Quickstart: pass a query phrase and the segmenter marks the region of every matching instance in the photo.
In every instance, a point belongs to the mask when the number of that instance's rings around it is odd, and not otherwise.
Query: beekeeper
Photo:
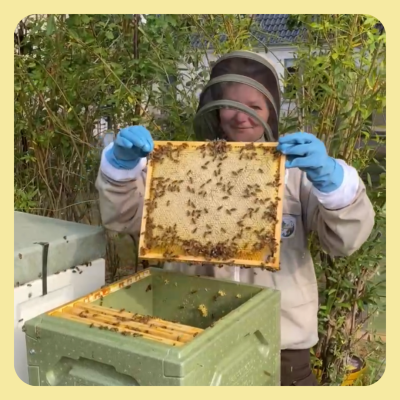
[[[281,385],[313,386],[317,383],[310,366],[310,350],[318,341],[318,288],[312,259],[307,246],[307,236],[312,231],[317,232],[322,248],[332,256],[347,256],[358,250],[371,233],[374,222],[374,212],[363,183],[355,169],[341,160],[332,158],[328,155],[324,143],[311,134],[295,133],[279,137],[278,126],[280,107],[280,92],[277,74],[271,65],[260,55],[244,51],[229,53],[219,59],[212,69],[210,80],[201,94],[199,106],[194,122],[194,128],[197,140],[216,139],[245,142],[279,141],[278,150],[287,156],[283,209],[283,221],[281,253],[281,270],[274,273],[265,270],[243,269],[236,267],[191,266],[180,263],[166,263],[165,268],[190,274],[201,274],[279,289],[281,295]],[[102,222],[107,229],[139,237],[146,177],[146,157],[153,149],[152,135],[143,126],[133,126],[122,129],[114,142],[104,149],[96,185],[99,192]]]

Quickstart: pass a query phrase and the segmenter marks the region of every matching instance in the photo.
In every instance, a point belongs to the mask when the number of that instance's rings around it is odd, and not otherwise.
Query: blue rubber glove
[[[127,170],[132,169],[138,165],[140,159],[147,156],[154,148],[153,140],[149,131],[142,126],[131,126],[121,130],[118,135],[114,143],[113,147],[106,152],[105,156],[108,162],[115,168]]]
[[[305,133],[293,133],[279,138],[279,143],[277,150],[287,156],[286,165],[287,168],[298,168],[306,173],[308,179],[320,192],[329,193],[340,187],[344,178],[344,174],[343,167],[333,158],[328,156],[324,143],[311,134]]]

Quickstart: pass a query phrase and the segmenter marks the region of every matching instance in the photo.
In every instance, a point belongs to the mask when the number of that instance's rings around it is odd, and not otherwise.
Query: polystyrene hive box
[[[151,268],[29,321],[25,323],[31,385],[64,386],[80,385],[123,386],[234,386],[280,385],[280,295],[278,291],[234,282],[168,272],[157,268]]]
[[[101,287],[105,282],[105,264],[106,242],[103,228],[25,213],[14,211],[14,367],[17,375],[23,382],[28,383],[29,379],[27,360],[25,335],[22,330],[25,321],[72,300],[87,294]]]

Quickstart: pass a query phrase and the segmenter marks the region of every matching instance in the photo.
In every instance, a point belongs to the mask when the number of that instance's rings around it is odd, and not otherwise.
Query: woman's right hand
[[[118,134],[113,146],[105,154],[107,161],[114,167],[118,169],[133,169],[139,163],[140,159],[147,156],[154,149],[154,145],[152,137],[149,131],[142,126],[131,126],[121,130]]]

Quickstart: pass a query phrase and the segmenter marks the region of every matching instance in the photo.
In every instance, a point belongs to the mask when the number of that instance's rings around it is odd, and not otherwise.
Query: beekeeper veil
[[[258,54],[246,51],[235,51],[220,58],[212,68],[210,80],[201,93],[199,105],[194,121],[194,129],[197,140],[212,140],[226,137],[221,125],[222,110],[234,110],[238,112],[247,114],[252,123],[258,126],[260,132],[260,138],[263,134],[266,141],[278,141],[278,126],[280,107],[280,92],[278,76],[270,63],[264,58]],[[256,90],[258,97],[264,100],[269,114],[266,121],[260,114],[257,109],[243,102],[231,99],[226,95],[228,86],[240,84],[245,89],[250,87]],[[263,97],[259,97],[258,93],[262,93]]]

